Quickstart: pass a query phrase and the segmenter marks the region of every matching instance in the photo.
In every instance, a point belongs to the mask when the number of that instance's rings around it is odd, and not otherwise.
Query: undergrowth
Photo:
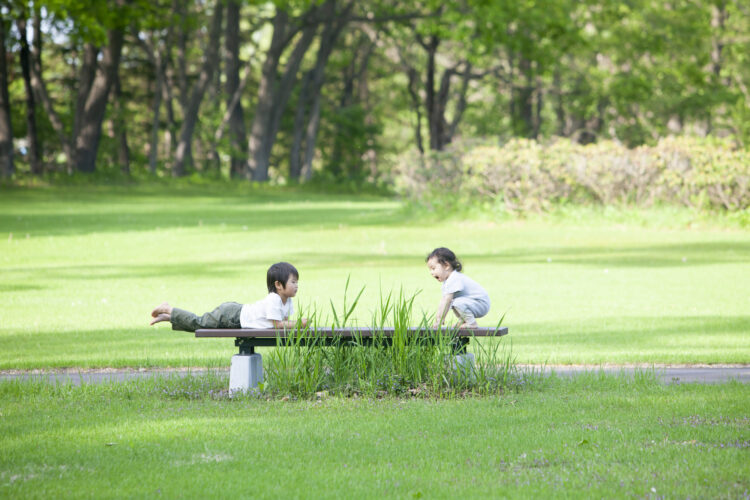
[[[298,325],[296,334],[276,341],[282,346],[272,351],[265,362],[265,391],[271,394],[305,398],[326,395],[381,397],[391,396],[448,397],[470,394],[480,395],[500,393],[523,386],[523,378],[516,368],[511,349],[498,338],[493,337],[471,342],[473,354],[466,354],[459,341],[455,328],[432,328],[431,318],[424,315],[415,322],[414,301],[419,292],[410,295],[401,290],[398,294],[381,292],[378,306],[372,315],[371,326],[375,331],[371,337],[357,335],[351,340],[334,340],[329,346],[324,337],[316,333],[320,327],[344,328],[361,298],[364,287],[347,303],[349,284],[346,280],[343,308],[339,309],[331,302],[332,320],[324,319],[315,310],[310,314],[307,326]],[[414,334],[413,325],[422,332],[419,336]],[[391,328],[392,336],[385,335],[385,330]]]

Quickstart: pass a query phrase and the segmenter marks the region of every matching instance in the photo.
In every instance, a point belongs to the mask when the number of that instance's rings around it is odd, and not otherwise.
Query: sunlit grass
[[[647,374],[630,378],[591,374],[570,379],[539,379],[534,387],[497,397],[441,400],[329,398],[294,401],[265,400],[252,397],[229,398],[226,394],[226,377],[168,378],[77,387],[30,382],[0,382],[1,417],[0,496],[4,498],[97,497],[213,497],[274,496],[371,498],[394,497],[618,497],[741,498],[748,489],[747,451],[750,446],[747,408],[750,386],[740,384],[663,386]]]
[[[231,340],[201,339],[163,327],[148,328],[149,311],[163,300],[200,313],[228,300],[252,302],[265,296],[265,271],[272,262],[288,259],[302,273],[296,307],[326,311],[343,303],[346,280],[350,279],[349,300],[364,286],[355,311],[346,319],[349,325],[370,325],[382,291],[403,289],[408,294],[421,291],[412,302],[415,314],[434,314],[440,296],[439,285],[427,274],[423,257],[435,246],[448,245],[464,261],[465,271],[488,289],[493,307],[481,326],[493,326],[504,313],[515,355],[521,363],[750,363],[750,297],[745,284],[750,282],[750,233],[709,217],[677,209],[654,209],[642,211],[578,209],[543,217],[489,219],[486,214],[467,220],[407,214],[394,199],[313,193],[291,189],[180,187],[158,186],[3,189],[0,201],[0,370],[61,367],[224,366],[235,349]]]

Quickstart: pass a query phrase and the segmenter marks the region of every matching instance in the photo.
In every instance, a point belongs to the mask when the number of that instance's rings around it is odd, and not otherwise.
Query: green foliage
[[[466,107],[452,136],[469,142],[477,137],[538,137],[563,136],[584,144],[609,139],[631,146],[652,145],[670,134],[694,133],[720,137],[731,135],[735,141],[748,145],[749,22],[747,6],[741,0],[652,2],[641,0],[603,2],[478,0],[441,2],[426,0],[402,5],[384,1],[356,3],[351,14],[357,19],[373,19],[365,31],[346,26],[330,59],[321,98],[321,120],[316,145],[313,177],[316,184],[340,184],[356,190],[367,184],[381,185],[392,169],[391,157],[414,147],[416,115],[405,68],[410,65],[421,78],[418,100],[425,101],[427,58],[421,44],[436,36],[438,43],[434,88],[438,91],[444,71],[453,74],[444,110],[439,110],[450,126],[458,114],[463,73],[472,64]],[[150,146],[156,76],[152,58],[157,51],[166,65],[169,102],[162,100],[157,164],[160,175],[169,176],[176,142],[166,143],[166,126],[180,127],[182,100],[200,70],[207,22],[215,2],[48,0],[40,2],[10,2],[10,20],[24,11],[31,22],[36,7],[43,16],[42,70],[52,100],[68,139],[73,128],[77,90],[86,87],[79,72],[83,43],[105,44],[108,29],[119,26],[128,30],[120,68],[124,104],[118,117],[109,103],[97,169],[118,171],[116,129],[125,125],[132,155],[130,169],[135,177],[147,169],[147,152]],[[321,2],[308,0],[282,0],[275,2],[242,2],[241,58],[248,70],[242,102],[247,128],[257,96],[259,76],[266,54],[271,20],[275,8],[285,9],[293,19]],[[194,133],[192,173],[209,178],[228,177],[230,159],[241,154],[233,150],[227,134],[216,145],[215,136],[226,107],[222,74],[215,78]],[[12,121],[16,142],[26,135],[25,95],[14,28],[9,31],[10,91]],[[37,120],[45,172],[66,170],[58,136],[37,100]],[[289,106],[271,154],[271,179],[280,184],[287,182],[290,134],[293,124]],[[23,177],[30,168],[25,154],[16,154],[19,175]],[[314,65],[316,50],[310,50],[301,66],[303,72]],[[422,114],[422,136],[426,135],[427,114]],[[174,121],[166,121],[167,109],[171,109]]]
[[[562,204],[585,204],[650,206],[657,203],[676,204],[707,210],[741,211],[750,207],[750,153],[745,149],[738,149],[726,141],[683,138],[666,138],[653,147],[644,146],[630,149],[609,141],[582,146],[565,139],[559,139],[548,144],[525,139],[514,139],[501,146],[481,145],[418,158],[404,157],[401,161],[400,189],[411,199],[428,207],[452,209],[462,206],[490,206],[512,212],[543,211]]]
[[[323,117],[328,119],[323,130],[329,132],[322,138],[321,147],[323,164],[321,170],[315,172],[316,182],[325,182],[335,184],[350,184],[354,186],[360,186],[365,183],[378,184],[377,174],[370,171],[365,152],[370,151],[372,155],[377,155],[380,148],[374,139],[381,133],[382,125],[378,123],[368,123],[368,112],[362,105],[356,104],[336,110],[336,113],[325,113]]]

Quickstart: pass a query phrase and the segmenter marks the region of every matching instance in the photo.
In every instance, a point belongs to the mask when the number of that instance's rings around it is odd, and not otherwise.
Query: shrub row
[[[726,141],[689,138],[665,138],[656,145],[629,149],[610,140],[584,146],[562,138],[545,144],[525,139],[514,139],[501,146],[495,145],[458,146],[449,151],[421,156],[405,156],[399,159],[397,185],[400,192],[413,201],[431,208],[452,208],[460,206],[491,203],[512,212],[543,211],[556,204],[572,203],[593,204],[625,204],[648,206],[657,203],[680,204],[695,208],[732,211],[746,210],[750,205],[750,151],[735,148]]]

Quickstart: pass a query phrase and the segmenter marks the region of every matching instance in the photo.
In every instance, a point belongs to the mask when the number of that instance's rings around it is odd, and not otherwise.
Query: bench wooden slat
[[[195,331],[195,337],[212,338],[284,338],[298,336],[300,331],[295,329],[200,329]],[[384,337],[393,337],[395,328],[382,328],[360,327],[338,328],[323,327],[314,329],[300,330],[308,337],[340,338],[373,337],[380,335]],[[461,337],[491,337],[508,335],[508,327],[490,328],[458,329],[443,328],[441,332]],[[428,330],[418,327],[408,328],[409,335],[432,335],[435,330]]]

